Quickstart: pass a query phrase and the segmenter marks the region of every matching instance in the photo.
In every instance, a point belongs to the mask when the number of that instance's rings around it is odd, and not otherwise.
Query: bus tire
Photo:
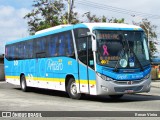
[[[22,75],[20,79],[20,82],[21,88],[23,92],[27,92],[28,91],[28,87],[27,87],[25,75]]]
[[[80,93],[77,93],[76,83],[74,78],[70,78],[68,83],[67,86],[67,92],[70,98],[75,99],[80,99],[81,95]]]
[[[121,95],[109,95],[110,98],[115,99],[119,99],[124,96],[122,95],[124,94],[119,94]]]

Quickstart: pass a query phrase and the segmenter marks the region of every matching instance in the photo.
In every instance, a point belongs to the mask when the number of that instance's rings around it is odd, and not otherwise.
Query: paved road
[[[152,87],[151,92],[147,93],[132,95],[126,95],[119,100],[113,100],[106,96],[91,96],[87,95],[83,96],[81,100],[74,100],[69,98],[66,93],[57,91],[38,89],[33,88],[28,92],[22,92],[19,86],[12,85],[8,83],[0,82],[0,111],[160,111],[160,88],[153,88]]]

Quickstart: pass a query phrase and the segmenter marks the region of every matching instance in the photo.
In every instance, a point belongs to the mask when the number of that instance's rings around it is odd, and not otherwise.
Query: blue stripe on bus
[[[5,58],[5,64],[8,66],[5,66],[5,70],[6,76],[20,76],[21,73],[24,73],[26,77],[30,76],[42,78],[56,78],[65,79],[66,75],[72,75],[76,78],[74,79],[79,79],[78,76],[78,63],[75,59],[71,58],[63,57],[55,57],[51,58],[46,58],[36,59],[22,60],[18,60],[16,64],[18,65],[15,65],[15,61],[7,61]],[[96,79],[95,75],[95,71],[89,69],[89,78],[90,80],[94,80]],[[87,70],[86,65],[80,64],[79,65],[80,71],[85,71]],[[87,80],[87,72],[81,75],[80,74],[80,79],[85,80]],[[60,67],[64,67],[62,69],[62,71]],[[63,66],[58,66],[58,65],[62,65]]]
[[[150,66],[147,68],[142,72],[138,71],[140,72],[128,73],[117,73],[113,72],[113,69],[108,69],[108,71],[106,67],[97,65],[97,72],[98,72],[111,78],[115,80],[138,80],[142,79],[151,72],[151,67]]]

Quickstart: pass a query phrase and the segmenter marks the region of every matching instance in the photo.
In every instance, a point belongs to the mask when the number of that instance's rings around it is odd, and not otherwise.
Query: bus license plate
[[[131,90],[125,90],[126,93],[133,93],[135,91]]]

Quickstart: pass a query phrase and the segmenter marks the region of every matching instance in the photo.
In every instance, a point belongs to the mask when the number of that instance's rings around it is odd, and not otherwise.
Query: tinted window
[[[18,55],[18,60],[19,59],[23,59],[27,58],[26,53],[26,47],[24,42],[19,43],[17,44],[18,48],[17,46],[18,50],[18,54],[17,53],[16,51],[17,56]]]
[[[65,34],[61,33],[59,39],[58,43],[59,41],[59,52],[58,50],[59,56],[64,56],[65,54],[65,40],[64,35]]]
[[[65,42],[66,40],[65,44],[66,52],[66,56],[74,56],[74,45],[73,44],[71,32],[67,32],[65,35]]]
[[[25,52],[26,58],[31,59],[29,58],[34,58],[35,57],[34,54],[33,41],[34,40],[30,40],[26,42],[25,47]]]
[[[47,51],[47,55],[48,57],[61,56],[65,56],[74,57],[74,48],[72,38],[71,31],[67,31],[69,32],[65,32],[49,36],[47,40],[47,46],[48,44]]]
[[[56,48],[59,46],[55,44],[59,43],[57,42],[58,40],[58,36],[56,35],[51,35],[53,36],[49,36],[47,40],[48,46],[47,50],[48,48],[48,56],[47,54],[48,57],[57,56],[57,53]]]
[[[36,53],[35,51],[36,55],[36,58],[42,58],[46,57],[46,44],[47,46],[46,41],[46,37],[41,37],[43,38],[39,38],[35,40],[35,49]]]
[[[17,60],[24,59],[41,58],[48,57],[61,56],[65,56],[74,57],[74,48],[71,31],[67,31],[69,32],[65,32],[52,35],[45,37],[38,38],[31,40],[26,41],[17,43],[11,45],[7,45],[5,51],[5,55],[8,60],[10,60],[19,59]]]
[[[15,44],[11,45],[7,45],[6,48],[6,58],[9,60],[14,60],[15,56],[15,52],[14,54],[15,48]]]

